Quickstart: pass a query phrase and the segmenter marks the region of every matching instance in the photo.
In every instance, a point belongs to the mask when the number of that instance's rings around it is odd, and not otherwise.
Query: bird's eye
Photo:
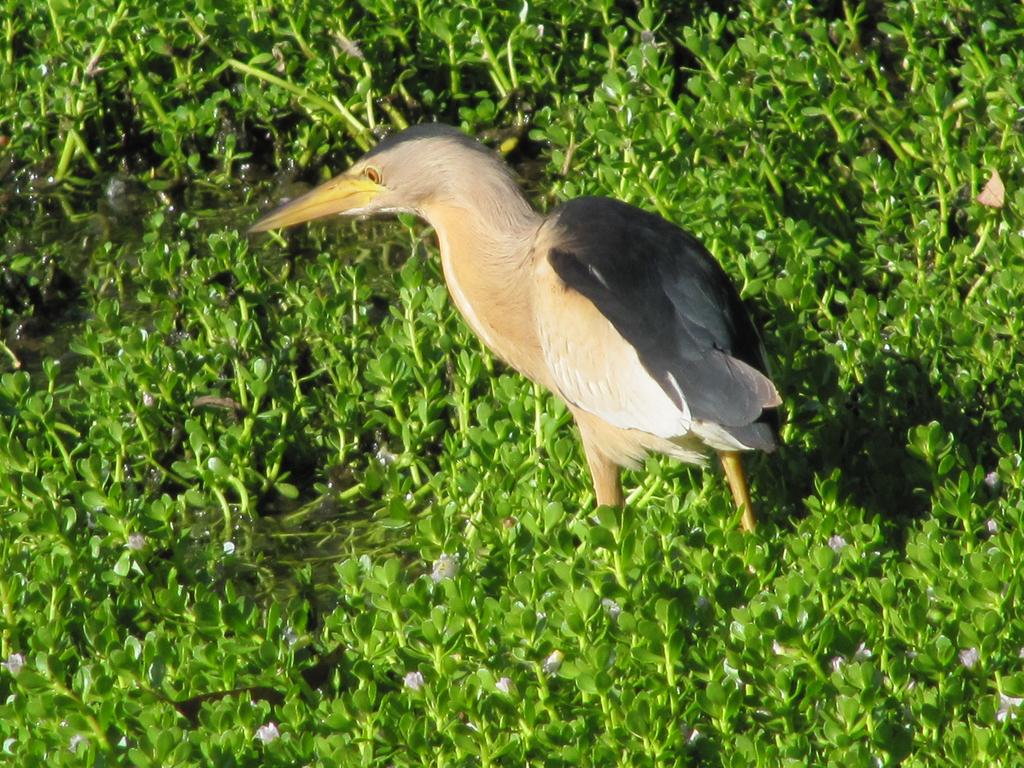
[[[380,184],[382,180],[382,176],[381,172],[377,167],[371,166],[367,166],[363,172],[365,178],[375,184]]]

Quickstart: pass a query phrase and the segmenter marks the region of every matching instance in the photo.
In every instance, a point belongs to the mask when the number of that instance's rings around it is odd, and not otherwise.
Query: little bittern
[[[718,263],[694,237],[660,217],[612,199],[589,197],[564,202],[545,217],[531,208],[501,157],[450,126],[420,125],[388,137],[345,172],[262,218],[250,231],[264,231],[334,214],[357,216],[408,211],[427,221],[437,232],[444,275],[453,300],[471,328],[500,359],[563,398],[578,424],[599,504],[623,504],[619,467],[634,467],[650,452],[663,453],[686,462],[703,463],[711,449],[719,453],[745,529],[755,524],[739,451],[776,448],[778,394],[768,375],[759,336],[736,290]]]

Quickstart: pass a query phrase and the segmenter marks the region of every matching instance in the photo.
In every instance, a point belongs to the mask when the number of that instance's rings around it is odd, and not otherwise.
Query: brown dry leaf
[[[998,209],[1003,208],[1005,201],[1005,188],[1001,178],[997,171],[993,170],[992,174],[985,186],[976,198],[977,202],[985,206]]]
[[[334,36],[337,43],[340,48],[346,55],[361,61],[365,61],[365,56],[357,43],[344,35],[336,33]]]

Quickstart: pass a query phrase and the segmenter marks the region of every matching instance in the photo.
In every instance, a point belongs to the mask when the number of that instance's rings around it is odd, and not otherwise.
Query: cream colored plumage
[[[412,128],[386,139],[348,171],[258,221],[252,232],[287,226],[323,216],[410,212],[426,220],[438,234],[443,272],[453,300],[471,328],[500,359],[565,399],[579,427],[599,504],[622,504],[619,466],[635,466],[647,452],[661,452],[688,462],[703,462],[709,450],[719,451],[737,503],[744,508],[743,527],[752,529],[754,520],[738,451],[775,448],[775,409],[781,401],[767,374],[757,334],[728,279],[707,252],[687,233],[651,214],[602,197],[567,202],[546,217],[535,212],[522,195],[505,162],[481,145],[449,126],[429,125]]]

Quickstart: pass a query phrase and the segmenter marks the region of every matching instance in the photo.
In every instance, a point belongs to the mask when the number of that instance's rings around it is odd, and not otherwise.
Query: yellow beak
[[[259,232],[286,227],[335,214],[357,211],[370,203],[385,187],[361,176],[351,176],[343,174],[326,182],[304,195],[282,206],[263,217],[248,229],[250,233]]]

